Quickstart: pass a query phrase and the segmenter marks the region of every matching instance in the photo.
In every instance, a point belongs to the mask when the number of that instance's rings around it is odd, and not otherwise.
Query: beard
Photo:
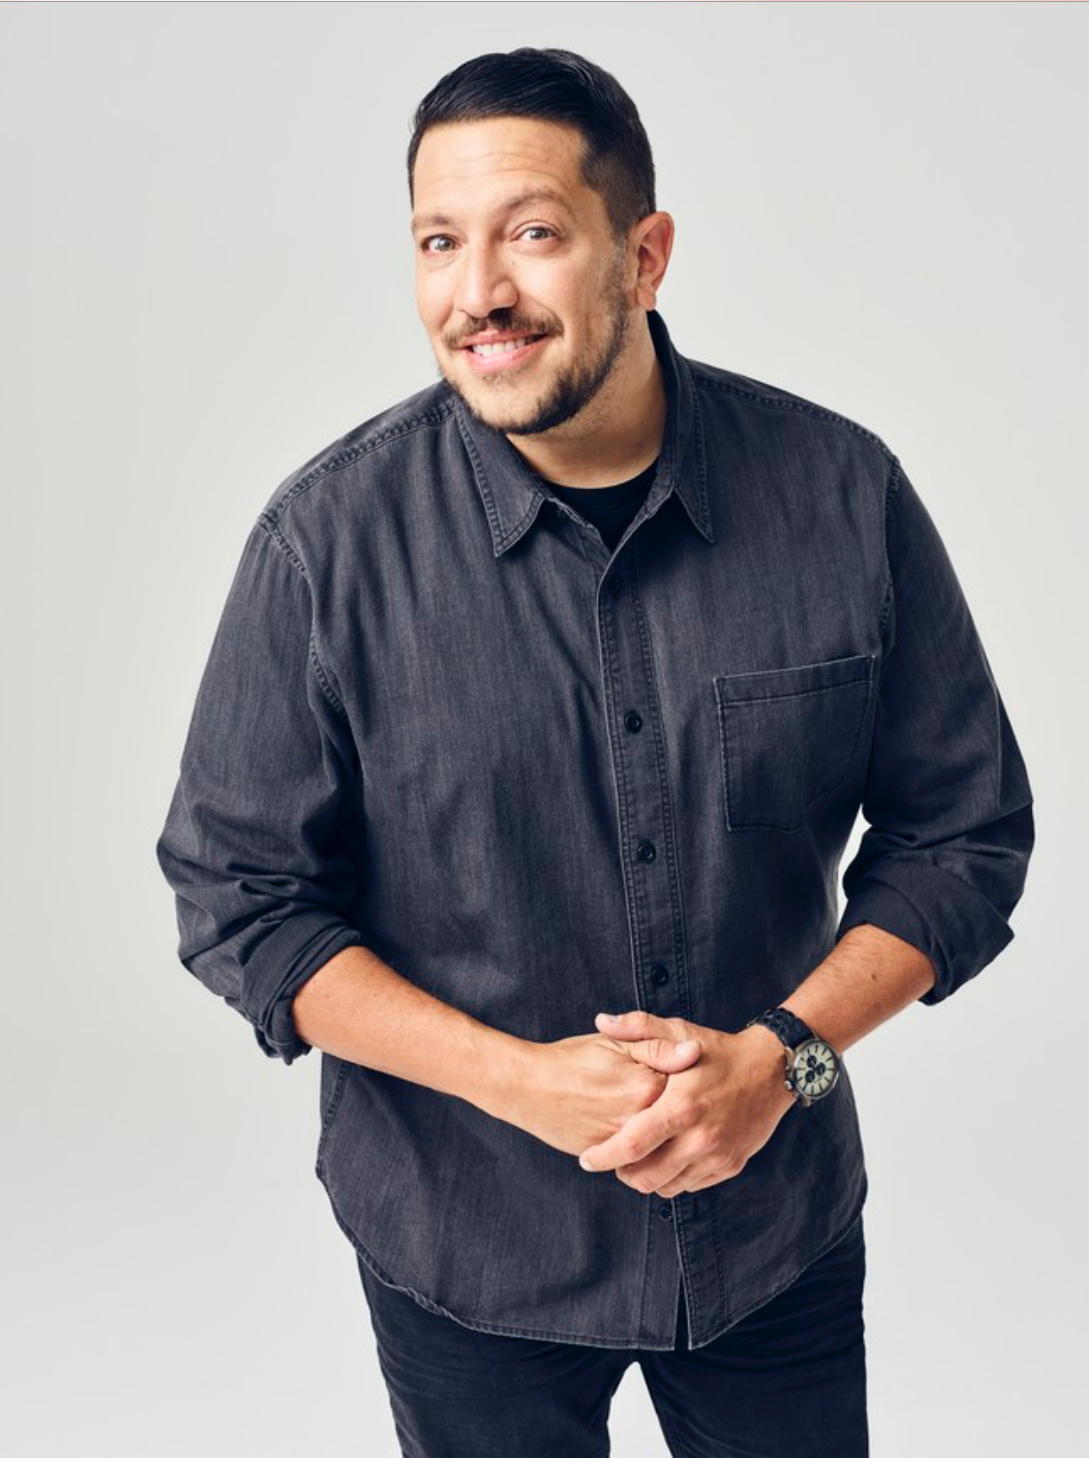
[[[592,357],[561,369],[546,391],[538,400],[516,409],[512,406],[501,419],[498,410],[485,414],[478,410],[455,381],[439,367],[439,371],[473,418],[485,427],[512,435],[535,435],[557,427],[572,419],[594,399],[608,378],[623,350],[630,329],[630,316],[620,285],[620,272],[615,270],[607,285],[605,296],[608,330],[605,340]],[[489,326],[498,330],[523,330],[523,321],[512,320],[504,310],[489,316]],[[501,373],[480,377],[481,388],[500,391],[506,383]],[[540,332],[527,327],[526,334]]]

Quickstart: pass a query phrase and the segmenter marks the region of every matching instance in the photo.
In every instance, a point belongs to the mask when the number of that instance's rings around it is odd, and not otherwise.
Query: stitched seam
[[[719,729],[719,752],[721,774],[725,804],[726,820],[728,827],[733,828],[734,823],[730,798],[730,779],[726,740],[728,735],[728,729],[724,721],[722,709],[722,701],[718,693],[717,680],[712,680],[712,689],[715,695],[716,718]]]
[[[617,796],[618,829],[620,838],[622,875],[627,908],[630,904],[635,915],[628,915],[629,937],[633,958],[634,997],[637,1006],[642,1006],[638,969],[644,960],[644,940],[642,933],[644,907],[641,896],[642,882],[640,876],[633,871],[628,853],[628,839],[630,824],[627,768],[623,753],[619,750],[620,732],[616,727],[615,707],[620,673],[613,643],[616,610],[611,595],[603,602],[606,623],[602,622],[602,586],[616,570],[615,566],[598,584],[596,613],[603,671],[603,683],[609,720],[609,733]]]
[[[740,698],[732,698],[723,692],[722,700],[724,704],[737,705],[770,702],[777,702],[787,699],[810,696],[814,694],[827,692],[856,683],[870,681],[872,674],[868,673],[849,679],[845,679],[834,684],[822,685],[810,689],[789,691],[765,695]],[[715,681],[721,683],[726,681],[726,676],[718,676]]]
[[[640,550],[636,545],[632,555],[632,596],[644,673],[653,706],[650,728],[653,734],[654,757],[665,822],[665,849],[673,923],[674,956],[683,991],[683,1016],[692,1017],[686,943],[684,931],[685,921],[675,814],[660,712],[660,699],[656,669],[643,600],[642,581],[643,562]]]
[[[801,398],[793,399],[782,399],[761,394],[705,373],[693,364],[693,376],[698,384],[732,395],[749,403],[765,408],[774,408],[797,414],[804,414],[848,429],[853,433],[877,446],[890,462],[896,462],[896,456],[877,434],[840,413]]]
[[[318,655],[313,632],[311,632],[309,643],[309,659],[324,694],[331,705],[341,718],[347,721],[348,717],[347,711],[342,701],[333,688]]]
[[[365,1265],[378,1280],[413,1299],[426,1309],[448,1317],[462,1326],[494,1334],[533,1338],[553,1342],[577,1343],[599,1347],[616,1347],[634,1350],[644,1348],[646,1344],[641,1340],[592,1335],[563,1330],[541,1329],[504,1325],[456,1316],[446,1308],[432,1301],[414,1288],[398,1284],[372,1254],[350,1227],[340,1212],[333,1192],[329,1185],[325,1185],[335,1219],[353,1246],[360,1262]],[[667,1351],[671,1348],[661,1347],[653,1349]]]
[[[805,1265],[773,1289],[770,1295],[762,1297],[732,1315],[731,1319],[713,1335],[705,1345],[717,1340],[724,1332],[737,1325],[741,1319],[779,1295],[813,1264],[824,1255],[845,1236],[855,1223],[865,1204],[865,1190],[853,1216],[848,1221]]]
[[[693,419],[692,432],[696,443],[695,457],[697,466],[696,479],[696,493],[704,521],[710,531],[710,508],[706,482],[706,464],[703,420],[697,393],[693,386],[692,372],[687,359],[683,356],[677,355],[679,367],[687,376],[693,409]]]
[[[816,669],[827,671],[834,665],[843,665],[863,659],[873,659],[873,654],[856,654],[843,656],[830,660],[821,660],[799,665],[791,665],[778,669],[765,669],[718,675],[724,682],[745,678],[752,679],[777,674],[791,673],[797,675],[805,670]]]
[[[710,1210],[712,1242],[714,1248],[720,1305],[720,1309],[729,1310],[728,1301],[729,1283],[727,1278],[719,1227],[719,1214],[714,1201],[712,1201]],[[692,1339],[692,1312],[689,1311],[689,1323],[690,1343]]]
[[[274,525],[294,499],[326,476],[343,469],[376,450],[421,429],[440,424],[453,412],[454,402],[450,401],[375,434],[367,436],[360,443],[322,461],[292,485],[274,505],[266,508],[261,515]]]
[[[499,552],[505,550],[521,533],[541,502],[547,499],[545,492],[535,489],[532,498],[523,515],[506,534],[502,533],[501,526],[493,501],[491,485],[482,459],[470,434],[458,412],[455,419],[479,481],[483,484],[486,511]]]
[[[718,687],[724,680],[720,677],[713,678],[718,712],[720,755],[724,783],[727,823],[730,831],[761,830],[776,830],[792,833],[800,827],[810,806],[841,785],[857,753],[859,738],[872,695],[872,674],[865,677],[848,680],[843,683],[793,694],[785,694],[756,699],[732,700],[722,697]],[[726,744],[729,731],[728,709],[736,709],[752,703],[773,702],[844,687],[857,682],[867,683],[867,691],[863,697],[849,755],[839,778],[823,787],[803,802],[801,819],[788,827],[778,823],[750,820],[734,822],[731,815],[730,784],[730,757]]]
[[[309,585],[309,577],[304,563],[299,555],[283,535],[277,521],[272,520],[264,511],[258,518],[257,523],[278,549]],[[339,717],[347,721],[348,717],[345,706],[333,688],[317,652],[313,628],[308,638],[308,657],[324,697]]]
[[[323,1121],[316,1155],[315,1172],[321,1177],[324,1171],[324,1160],[331,1130],[346,1085],[350,1067],[349,1060],[342,1060],[330,1098],[330,1102]]]
[[[893,456],[889,476],[886,483],[885,502],[883,521],[883,552],[887,582],[878,624],[879,637],[883,639],[885,627],[893,601],[893,581],[888,547],[889,525],[892,504],[899,489],[901,478],[901,465],[897,457]]]

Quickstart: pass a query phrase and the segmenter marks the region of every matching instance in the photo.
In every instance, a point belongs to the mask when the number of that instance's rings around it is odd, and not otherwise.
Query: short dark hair
[[[523,116],[577,127],[584,140],[581,173],[584,183],[599,193],[618,243],[634,223],[656,210],[654,165],[649,141],[633,101],[610,73],[578,54],[564,49],[521,47],[506,53],[488,53],[472,58],[441,78],[417,106],[407,158],[410,201],[414,202],[414,169],[417,152],[424,133],[434,125],[502,116]]]

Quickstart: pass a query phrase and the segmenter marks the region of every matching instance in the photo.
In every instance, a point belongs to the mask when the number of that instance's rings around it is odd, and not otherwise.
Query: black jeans
[[[357,1257],[403,1458],[604,1458],[610,1451],[607,1414],[626,1367],[638,1360],[672,1458],[869,1458],[862,1292],[866,1273],[862,1214],[846,1235],[780,1293],[702,1349],[687,1352],[683,1291],[678,1310],[678,1350],[659,1352],[547,1342],[475,1331],[419,1305],[410,1295],[387,1286]]]

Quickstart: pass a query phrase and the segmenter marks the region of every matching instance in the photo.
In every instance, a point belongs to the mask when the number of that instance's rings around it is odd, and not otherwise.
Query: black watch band
[[[803,1042],[816,1036],[804,1021],[785,1007],[779,1006],[767,1010],[751,1020],[746,1026],[751,1026],[758,1023],[768,1027],[780,1038],[786,1048],[793,1050]]]

